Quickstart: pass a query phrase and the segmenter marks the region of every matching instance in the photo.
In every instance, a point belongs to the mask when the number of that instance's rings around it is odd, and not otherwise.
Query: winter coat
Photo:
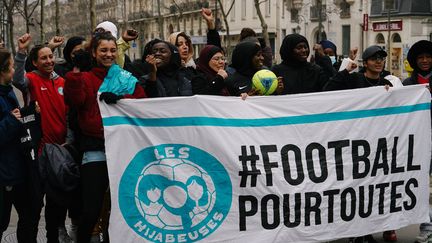
[[[98,91],[107,73],[107,69],[99,67],[95,67],[89,72],[81,72],[75,73],[71,72],[67,73],[65,87],[64,86],[65,101],[68,105],[76,109],[78,114],[78,122],[82,137],[81,136],[80,147],[83,151],[95,151],[104,149],[104,137],[102,120],[97,100]],[[123,96],[126,98],[140,98],[145,97],[145,93],[141,86],[137,85],[136,86],[133,94]]]
[[[217,53],[224,53],[222,49],[216,46],[212,45],[207,45],[201,50],[199,58],[197,64],[196,72],[192,79],[192,86],[193,94],[214,95],[229,95],[225,85],[225,81],[223,77],[219,75],[216,71],[209,67],[209,63],[212,57]]]
[[[230,66],[236,71],[226,79],[226,84],[231,95],[238,96],[242,93],[248,93],[252,88],[252,77],[258,70],[253,66],[252,61],[253,57],[259,52],[261,51],[261,47],[253,42],[240,42],[235,48],[232,54],[232,61]]]
[[[20,144],[20,140],[23,130],[23,126],[21,122],[14,117],[10,112],[16,108],[19,108],[18,102],[11,86],[0,85],[0,185],[2,186],[18,184],[24,182],[26,167],[24,156]]]
[[[315,64],[306,61],[302,62],[297,60],[294,56],[294,50],[297,44],[304,42],[309,48],[309,45],[305,37],[297,34],[292,34],[285,37],[280,49],[280,54],[283,60],[281,64],[273,66],[271,70],[279,77],[283,77],[284,89],[281,94],[292,94],[303,93],[318,92],[322,91],[324,86],[328,80],[328,75],[324,72],[322,68]]]

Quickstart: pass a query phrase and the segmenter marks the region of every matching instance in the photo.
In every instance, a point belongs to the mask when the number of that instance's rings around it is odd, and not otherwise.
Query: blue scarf
[[[130,72],[126,71],[121,68],[117,64],[113,64],[110,68],[102,84],[99,89],[99,92],[111,92],[117,95],[133,94],[135,89],[136,84],[138,81]]]

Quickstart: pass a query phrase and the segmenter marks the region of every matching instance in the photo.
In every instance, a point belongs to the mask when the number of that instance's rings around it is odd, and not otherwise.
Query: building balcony
[[[151,13],[147,11],[142,11],[140,12],[135,12],[130,14],[129,17],[130,20],[135,20],[139,19],[148,18],[152,17]]]
[[[202,8],[208,8],[209,6],[209,2],[204,0],[196,0],[198,1],[193,1],[185,3],[173,4],[169,7],[170,13],[173,14],[180,12],[184,12],[200,10]]]
[[[324,4],[320,6],[311,6],[310,9],[310,20],[313,21],[318,21],[320,16],[319,12],[321,12],[321,21],[325,21],[327,16],[326,15],[326,5]]]

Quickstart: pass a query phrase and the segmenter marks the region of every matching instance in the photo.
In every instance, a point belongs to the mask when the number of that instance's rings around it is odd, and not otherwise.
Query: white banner
[[[237,97],[200,96],[133,100],[120,100],[116,106],[99,103],[104,124],[112,203],[110,223],[110,238],[112,242],[255,242],[318,242],[396,229],[409,225],[428,221],[429,195],[429,170],[431,158],[431,140],[430,95],[428,90],[420,86],[385,89],[381,87],[343,91],[268,97],[249,97],[244,101]]]

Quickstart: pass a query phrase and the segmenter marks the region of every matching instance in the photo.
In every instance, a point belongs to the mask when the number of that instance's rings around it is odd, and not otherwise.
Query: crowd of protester
[[[207,42],[195,60],[193,44],[190,37],[183,32],[172,33],[166,40],[154,39],[145,45],[141,59],[131,61],[125,53],[130,46],[129,42],[136,39],[140,33],[134,30],[126,30],[118,37],[117,27],[108,20],[99,24],[89,40],[81,36],[69,37],[63,49],[63,62],[56,62],[53,51],[65,43],[64,37],[53,37],[48,44],[32,45],[32,36],[26,32],[18,40],[17,53],[14,58],[10,51],[0,46],[0,239],[9,226],[12,204],[18,213],[17,238],[19,243],[36,243],[41,209],[45,206],[46,235],[48,243],[67,242],[109,242],[108,225],[110,203],[109,186],[102,121],[97,99],[113,105],[119,100],[126,98],[140,99],[145,98],[202,95],[240,96],[245,100],[247,96],[256,95],[251,79],[258,70],[267,69],[273,71],[278,78],[278,86],[274,95],[282,95],[383,86],[387,89],[391,86],[401,86],[401,82],[384,70],[387,52],[378,46],[369,46],[361,54],[362,66],[357,72],[357,48],[351,51],[346,65],[342,68],[335,44],[328,40],[324,40],[311,46],[303,35],[291,34],[284,37],[280,50],[281,63],[273,64],[272,50],[251,28],[244,28],[228,62],[219,34],[216,30],[212,13],[209,9],[202,9],[202,16],[208,25]],[[402,85],[429,84],[432,80],[432,41],[421,40],[413,44],[408,53],[408,61],[413,70],[412,75],[403,81]],[[415,240],[419,243],[432,242],[432,221],[420,225],[420,234]],[[351,242],[377,242],[371,235],[347,239]],[[386,231],[382,234],[386,241],[397,241],[396,231]],[[22,92],[25,107],[20,107],[12,86]],[[69,170],[55,171],[59,163],[70,163]],[[34,122],[25,123],[22,118],[28,114],[32,115]],[[71,220],[71,227],[66,231],[65,224],[67,214]],[[310,62],[310,51],[314,51],[314,59]],[[24,143],[26,137],[30,137],[31,143]],[[48,144],[61,145],[53,149]]]

